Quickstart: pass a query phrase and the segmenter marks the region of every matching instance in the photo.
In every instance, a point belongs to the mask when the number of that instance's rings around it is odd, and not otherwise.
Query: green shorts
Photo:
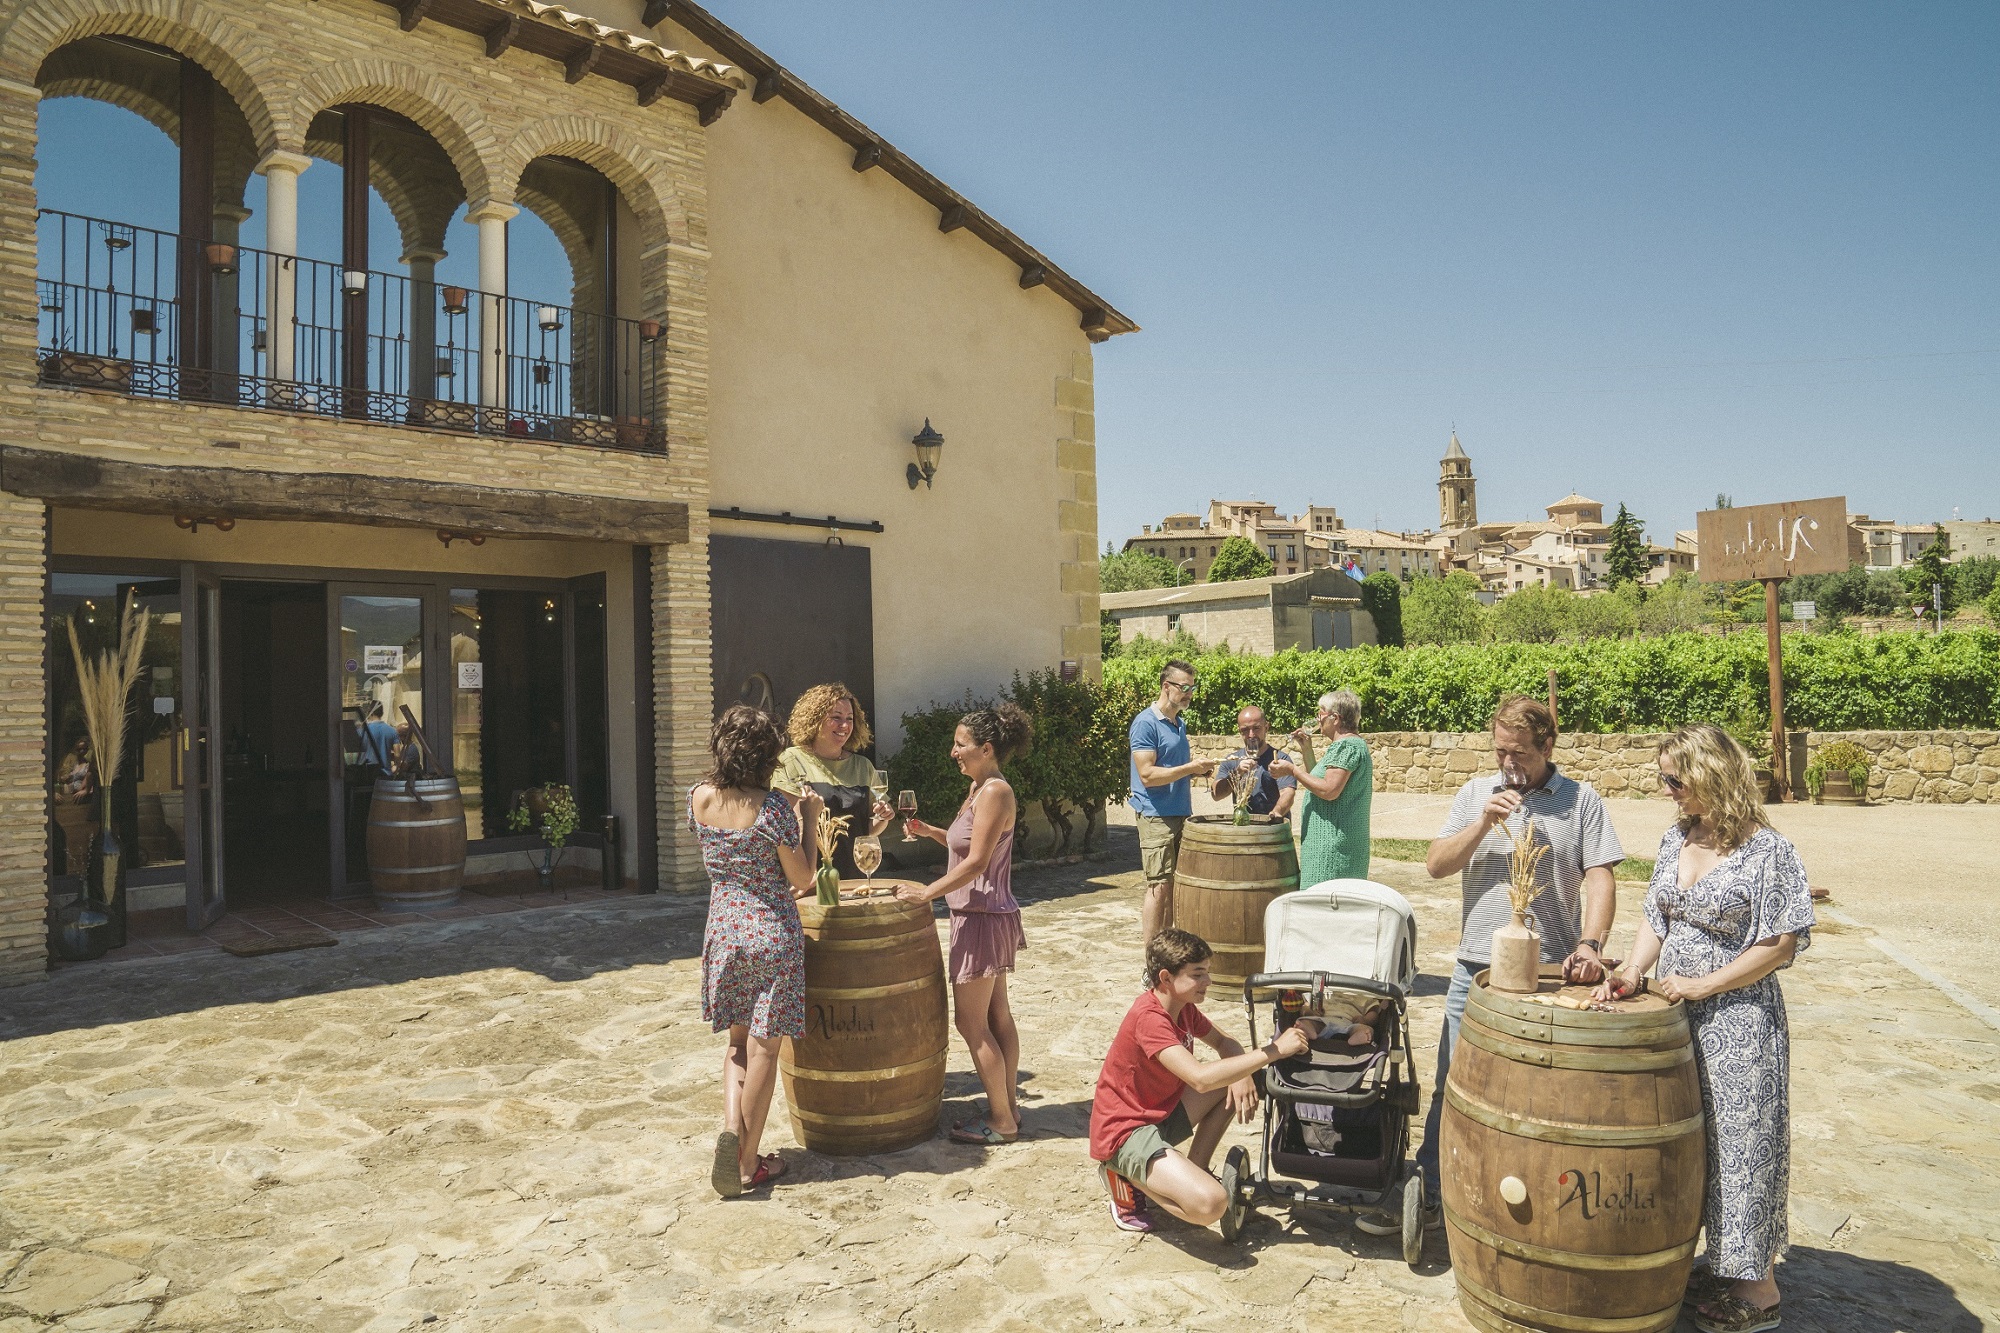
[[[1144,877],[1149,885],[1162,883],[1174,878],[1185,817],[1166,817],[1139,815],[1136,820]]]
[[[1193,1129],[1184,1104],[1178,1104],[1160,1125],[1142,1126],[1132,1131],[1116,1149],[1105,1167],[1132,1182],[1144,1185],[1151,1161],[1170,1150],[1170,1146],[1192,1138]]]

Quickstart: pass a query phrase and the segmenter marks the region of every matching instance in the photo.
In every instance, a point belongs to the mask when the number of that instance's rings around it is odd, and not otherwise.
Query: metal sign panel
[[[1817,619],[1816,602],[1803,600],[1793,602],[1793,620],[1798,621],[1809,621]]]
[[[1706,511],[1697,514],[1699,546],[1699,577],[1706,582],[1781,579],[1802,575],[1840,572],[1848,568],[1847,510],[1844,496],[1812,500]]]

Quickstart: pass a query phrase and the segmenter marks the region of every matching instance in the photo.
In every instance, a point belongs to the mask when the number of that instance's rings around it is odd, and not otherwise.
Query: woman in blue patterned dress
[[[812,891],[814,831],[822,801],[810,790],[794,805],[769,786],[785,741],[772,718],[756,709],[737,704],[725,712],[711,730],[712,773],[689,792],[689,823],[699,840],[712,888],[703,949],[703,1015],[716,1031],[729,1030],[724,1069],[725,1109],[712,1163],[711,1184],[719,1195],[732,1198],[774,1180],[786,1170],[782,1157],[757,1152],[775,1086],[780,1039],[804,1035],[804,938],[796,900]]]
[[[1599,989],[1601,998],[1631,993],[1657,960],[1657,991],[1684,1002],[1691,1027],[1705,1113],[1707,1181],[1703,1220],[1707,1238],[1706,1262],[1693,1269],[1686,1298],[1703,1333],[1757,1333],[1780,1326],[1780,1304],[1773,1266],[1787,1246],[1789,1162],[1789,1048],[1786,1012],[1776,973],[1807,947],[1814,916],[1805,871],[1793,846],[1768,826],[1749,755],[1719,727],[1698,723],[1675,732],[1659,748],[1659,772],[1681,815],[1662,840],[1633,957]]]

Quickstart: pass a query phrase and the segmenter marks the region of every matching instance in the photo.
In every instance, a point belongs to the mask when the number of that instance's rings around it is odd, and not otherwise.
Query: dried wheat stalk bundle
[[[121,771],[131,692],[138,679],[152,613],[138,606],[134,593],[128,593],[119,624],[118,647],[87,657],[81,646],[73,615],[67,625],[78,677],[80,699],[101,788],[108,791]]]
[[[1510,840],[1508,895],[1513,913],[1526,915],[1539,891],[1535,871],[1550,849],[1548,842],[1536,843],[1533,817],[1525,820],[1523,831],[1518,836],[1505,822],[1500,826]]]
[[[828,863],[833,859],[839,838],[849,825],[852,816],[822,816],[815,827],[815,838],[821,860]]]

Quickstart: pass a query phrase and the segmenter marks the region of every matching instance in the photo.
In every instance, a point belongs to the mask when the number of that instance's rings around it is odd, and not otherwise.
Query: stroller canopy
[[[1338,879],[1277,897],[1268,906],[1264,920],[1265,972],[1312,971],[1332,972],[1392,983],[1408,991],[1415,979],[1416,928],[1411,904],[1394,888],[1362,879]]]

